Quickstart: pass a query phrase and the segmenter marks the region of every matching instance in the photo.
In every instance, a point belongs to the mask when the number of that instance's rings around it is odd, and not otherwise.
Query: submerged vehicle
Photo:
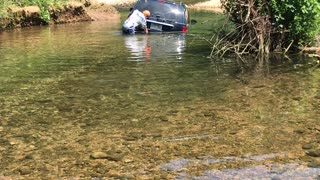
[[[189,14],[186,5],[182,3],[177,3],[172,1],[162,0],[138,0],[138,1],[131,10],[131,12],[132,12],[137,9],[140,11],[148,10],[151,12],[151,16],[147,19],[147,26],[150,32],[162,32],[179,31],[186,32],[188,31],[189,19]]]

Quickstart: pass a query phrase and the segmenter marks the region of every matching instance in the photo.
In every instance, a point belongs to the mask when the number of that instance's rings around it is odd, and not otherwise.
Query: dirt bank
[[[102,3],[97,0],[85,0],[84,3],[85,6],[88,14],[92,19],[93,20],[99,21],[104,20],[113,20],[120,19],[120,15],[119,13],[113,5],[111,4]]]
[[[9,12],[11,18],[5,18],[1,19],[0,24],[0,30],[2,29],[18,27],[23,27],[37,25],[41,25],[45,23],[40,17],[40,11],[39,7],[33,6],[29,6],[31,7],[19,8],[9,8],[8,10],[8,14]]]
[[[37,26],[52,24],[57,24],[79,22],[84,21],[105,20],[116,19],[120,19],[120,16],[118,12],[113,6],[103,3],[99,3],[95,1],[91,0],[85,0],[81,3],[77,2],[72,2],[62,7],[49,8],[50,17],[50,21],[49,23],[42,19],[40,15],[40,8],[36,6],[32,6],[21,8],[9,8],[7,13],[11,14],[6,18],[0,19],[0,31],[2,30],[22,27]]]

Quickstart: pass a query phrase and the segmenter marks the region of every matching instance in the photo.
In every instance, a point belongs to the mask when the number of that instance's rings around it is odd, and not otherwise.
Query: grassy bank
[[[50,21],[50,17],[49,8],[52,7],[57,7],[65,5],[70,0],[2,0],[0,3],[0,19],[8,18],[12,18],[9,10],[12,9],[28,6],[35,6],[39,7],[40,11],[40,16],[45,22],[49,22]]]
[[[50,18],[49,9],[51,7],[57,7],[66,5],[67,3],[74,2],[84,2],[87,0],[1,0],[0,3],[0,19],[8,18],[12,18],[10,12],[9,14],[8,9],[17,8],[17,7],[34,6],[38,6],[40,9],[41,13],[41,17],[44,21],[49,22]],[[197,3],[207,1],[205,0],[180,0],[178,1],[189,5]]]
[[[77,22],[84,21],[91,21],[95,19],[89,15],[86,6],[86,0],[0,0],[0,30],[10,29],[18,27],[24,27],[44,25],[51,24],[56,24]],[[115,9],[109,8],[105,6],[100,6],[104,13],[110,15],[112,13],[116,13]],[[88,8],[90,10],[90,3]],[[111,9],[110,11],[107,9]]]

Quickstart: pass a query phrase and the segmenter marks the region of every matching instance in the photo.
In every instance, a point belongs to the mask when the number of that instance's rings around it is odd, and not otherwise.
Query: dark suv
[[[138,0],[138,1],[132,9],[132,11],[136,10],[137,9],[142,12],[144,10],[148,10],[152,13],[149,19],[147,19],[147,26],[150,32],[151,31],[165,32],[168,31],[180,31],[187,32],[188,28],[189,20],[189,15],[186,6],[182,3],[178,3],[170,1],[162,0]]]

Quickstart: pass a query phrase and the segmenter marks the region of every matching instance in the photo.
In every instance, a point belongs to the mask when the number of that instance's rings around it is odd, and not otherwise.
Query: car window
[[[135,4],[134,9],[137,9],[141,11],[145,10],[149,10],[151,13],[151,18],[149,19],[160,19],[164,21],[165,22],[174,22],[185,23],[184,11],[185,11],[184,7],[178,4],[165,2],[156,0],[151,0],[151,1],[144,2],[146,1],[138,1],[136,5]]]

